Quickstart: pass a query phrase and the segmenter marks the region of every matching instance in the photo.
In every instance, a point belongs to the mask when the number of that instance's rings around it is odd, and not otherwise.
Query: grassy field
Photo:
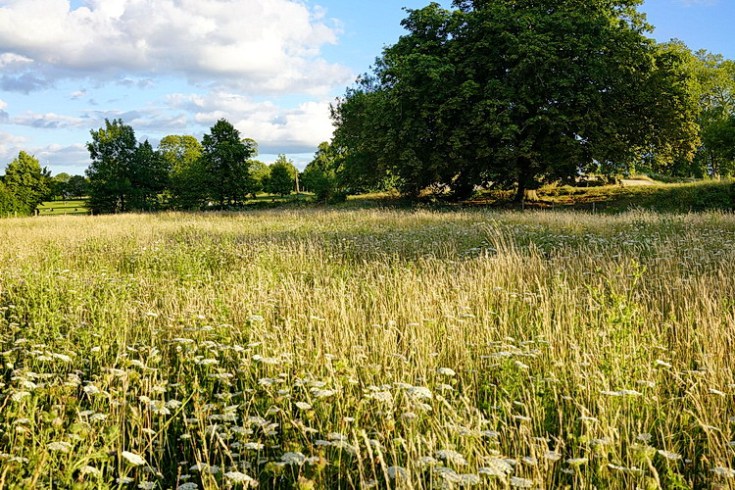
[[[252,488],[278,489],[359,488],[435,489],[446,488],[733,488],[735,478],[735,215],[718,213],[662,215],[639,211],[610,216],[565,212],[311,210],[235,213],[44,217],[0,220],[0,488]]]
[[[43,202],[38,208],[38,212],[40,216],[55,215],[79,215],[88,214],[89,212],[86,206],[86,200],[80,200],[50,201]]]

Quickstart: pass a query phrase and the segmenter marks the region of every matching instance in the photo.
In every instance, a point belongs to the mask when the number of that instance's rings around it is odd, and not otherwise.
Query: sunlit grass
[[[0,488],[248,488],[259,482],[259,488],[689,488],[730,487],[734,474],[735,217],[729,214],[661,215],[637,212],[610,217],[577,213],[528,213],[306,210],[211,214],[175,214],[13,219],[0,222]]]
[[[38,213],[43,216],[50,215],[81,215],[89,213],[86,200],[82,199],[77,200],[72,200],[50,201],[43,202],[38,208]]]

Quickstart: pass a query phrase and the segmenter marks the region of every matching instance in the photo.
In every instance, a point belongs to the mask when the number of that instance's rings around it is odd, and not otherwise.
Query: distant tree
[[[152,211],[160,208],[161,204],[160,195],[168,186],[169,172],[170,167],[167,160],[159,153],[153,149],[152,145],[147,140],[137,146],[134,156],[133,164],[130,170],[130,178],[133,188],[131,193],[130,210],[137,210]]]
[[[278,159],[270,167],[270,176],[267,183],[266,192],[283,196],[290,194],[294,190],[295,182],[295,176],[299,174],[294,165],[283,155],[279,155]]]
[[[699,123],[701,127],[702,143],[698,151],[693,172],[696,176],[709,175],[715,177],[733,175],[735,171],[735,61],[725,59],[720,55],[711,54],[705,51],[700,51],[696,53],[697,62],[697,79],[699,83],[699,94],[700,112]]]
[[[134,188],[131,179],[131,169],[135,163],[137,144],[133,128],[123,123],[122,119],[116,119],[111,122],[106,119],[104,128],[90,131],[93,140],[86,145],[90,153],[91,163],[86,173],[90,183],[90,198],[88,204],[93,213],[110,213],[125,212],[130,209],[129,201]]]
[[[224,119],[220,119],[203,138],[202,143],[203,148],[202,157],[207,180],[207,186],[210,198],[216,202],[222,207],[241,204],[247,194],[251,194],[252,184],[248,170],[249,158],[257,151],[251,140],[243,140],[238,130],[230,123]]]
[[[7,166],[3,180],[6,188],[23,207],[27,208],[30,212],[34,212],[38,205],[49,196],[51,179],[50,173],[46,168],[42,168],[38,160],[22,150],[16,158]]]
[[[195,137],[188,135],[170,135],[163,138],[159,145],[159,152],[167,162],[170,169],[170,181],[171,203],[174,208],[181,209],[198,209],[204,206],[208,198],[207,177],[202,156],[202,146]]]
[[[70,174],[63,172],[55,175],[50,179],[49,184],[49,196],[51,200],[60,199],[65,199],[68,193],[67,184],[70,178]]]
[[[69,178],[66,184],[66,188],[67,196],[73,198],[81,198],[87,196],[89,192],[89,183],[87,179],[83,176],[79,175],[74,175]]]
[[[306,167],[303,173],[303,183],[304,189],[314,193],[317,200],[323,202],[339,200],[346,195],[339,188],[336,159],[331,145],[327,142],[323,142],[319,146],[314,158]]]
[[[262,161],[256,160],[250,160],[249,165],[249,172],[252,183],[251,194],[255,197],[257,193],[265,190],[267,181],[270,176],[270,167]]]
[[[27,206],[20,202],[0,179],[0,217],[4,217],[16,215],[26,215],[31,213]]]
[[[133,128],[117,119],[112,121],[105,120],[105,127],[91,131],[92,141],[87,144],[92,162],[86,172],[89,179],[89,207],[95,213],[110,213],[156,209],[158,205],[158,195],[165,188],[168,171],[166,160],[157,153],[147,141],[139,145],[136,140]]]

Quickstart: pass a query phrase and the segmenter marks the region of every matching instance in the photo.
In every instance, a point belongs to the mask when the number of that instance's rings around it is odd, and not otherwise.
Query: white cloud
[[[192,114],[193,121],[209,129],[218,119],[225,118],[234,124],[244,137],[254,138],[258,143],[261,153],[307,153],[315,151],[319,143],[330,139],[333,129],[329,113],[329,103],[325,101],[316,101],[304,102],[293,108],[282,108],[270,101],[257,102],[248,97],[226,92],[214,92],[203,96],[176,94],[169,96],[169,102],[172,108],[184,110]]]
[[[51,168],[53,175],[63,171],[72,174],[83,175],[85,170],[89,164],[89,153],[85,144],[75,144],[66,146],[56,144],[38,148],[32,152],[42,165]]]
[[[69,98],[72,100],[77,100],[82,98],[86,96],[87,94],[87,90],[85,89],[80,89],[69,94]]]
[[[258,93],[282,93],[288,91],[306,93],[325,93],[331,88],[349,81],[351,74],[347,68],[325,61],[320,54],[322,46],[337,42],[339,28],[325,20],[323,10],[296,0],[87,0],[84,7],[71,8],[68,0],[6,0],[0,8],[0,67],[4,68],[0,82],[5,89],[28,91],[47,86],[58,78],[82,77],[115,79],[130,74],[138,76],[181,75],[194,82],[223,84]]]
[[[41,129],[49,129],[68,128],[72,127],[79,128],[85,128],[89,123],[88,119],[51,113],[38,114],[40,113],[27,112],[27,113],[11,118],[10,123],[23,126],[29,126]]]
[[[0,176],[8,164],[17,157],[20,151],[24,151],[36,157],[42,166],[47,167],[55,174],[63,171],[82,176],[89,163],[89,153],[85,144],[61,145],[49,145],[37,147],[28,147],[28,139],[0,131]]]
[[[12,161],[17,155],[21,148],[19,147],[27,142],[25,138],[1,131],[0,132],[0,172],[2,172],[6,165]]]

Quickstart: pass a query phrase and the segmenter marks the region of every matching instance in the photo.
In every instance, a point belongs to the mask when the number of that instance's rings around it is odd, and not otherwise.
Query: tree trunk
[[[538,196],[537,191],[532,184],[534,184],[533,176],[531,168],[531,160],[525,157],[519,157],[517,161],[519,170],[518,177],[518,187],[514,199],[514,203],[522,204],[527,200],[538,200]]]

